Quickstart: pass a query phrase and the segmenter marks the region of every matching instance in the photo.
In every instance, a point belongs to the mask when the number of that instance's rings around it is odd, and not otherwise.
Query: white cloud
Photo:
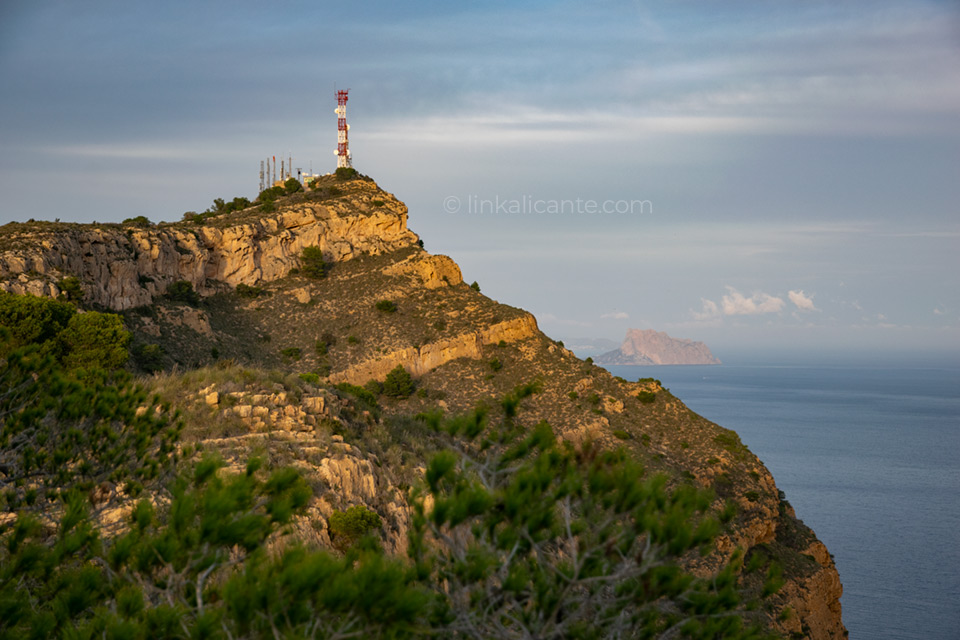
[[[623,320],[629,318],[629,314],[625,312],[619,311],[614,312],[606,313],[600,316],[601,319],[610,319]]]
[[[695,319],[701,321],[705,321],[717,318],[720,316],[720,311],[716,303],[711,300],[701,298],[703,308],[701,312],[694,312]]]
[[[781,312],[786,304],[782,298],[758,291],[749,296],[745,296],[733,287],[727,286],[728,293],[722,297],[719,304],[709,299],[701,298],[702,308],[700,312],[692,311],[695,320],[702,322],[719,319],[726,316],[757,315]]]
[[[729,293],[723,296],[721,303],[723,314],[727,316],[738,315],[756,315],[766,313],[775,313],[781,311],[785,304],[782,298],[772,296],[762,292],[755,292],[748,298],[732,287],[727,286]]]
[[[792,290],[788,292],[788,298],[799,310],[806,311],[816,311],[818,310],[813,303],[812,296],[807,296],[802,290],[794,291]]]

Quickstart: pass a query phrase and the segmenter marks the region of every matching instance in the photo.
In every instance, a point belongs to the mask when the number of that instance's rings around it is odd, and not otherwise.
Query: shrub
[[[70,275],[62,280],[57,284],[61,291],[61,294],[68,302],[79,303],[83,300],[84,293],[79,279]]]
[[[637,393],[637,399],[643,404],[651,404],[656,401],[657,396],[657,392],[641,391]]]
[[[163,368],[163,350],[161,346],[157,344],[141,344],[134,347],[133,352],[134,361],[139,368],[149,373],[153,373],[159,371]]]
[[[169,284],[166,290],[166,294],[169,299],[174,301],[186,303],[196,307],[200,301],[200,297],[189,281],[181,280]]]
[[[386,313],[393,313],[397,311],[397,305],[393,302],[389,300],[379,300],[375,306],[377,310]]]
[[[309,246],[304,248],[301,254],[301,272],[309,278],[315,279],[319,279],[325,276],[326,267],[324,262],[322,250],[317,246]]]
[[[335,172],[336,178],[342,181],[350,180],[358,177],[358,171],[352,167],[338,167]]]
[[[335,511],[329,516],[328,524],[333,545],[343,553],[363,537],[382,526],[382,521],[379,515],[362,504],[349,507],[346,511]]]
[[[588,398],[589,403],[596,406],[600,404],[601,400],[601,399],[600,395],[596,393],[592,393]]]
[[[585,359],[585,363],[589,365],[592,365],[593,363],[594,362],[592,357],[588,357]]]
[[[474,281],[470,286],[470,288],[477,292],[481,291],[480,287],[477,281]]]
[[[263,294],[264,292],[263,288],[256,286],[252,286],[241,283],[236,286],[236,292],[240,297],[247,298],[256,298]]]
[[[632,438],[631,434],[624,430],[615,430],[611,433],[617,438],[623,440],[628,440]]]
[[[127,218],[123,220],[122,225],[127,226],[133,226],[141,228],[145,228],[151,226],[151,221],[145,216],[141,215],[135,217]]]
[[[377,396],[381,394],[383,390],[382,384],[376,380],[371,379],[364,385],[364,389],[365,389],[375,396]]]
[[[55,340],[76,312],[76,308],[71,304],[58,300],[30,295],[16,295],[0,290],[0,327],[6,330],[7,338],[4,342],[6,347],[11,349],[32,344],[39,345],[48,351],[56,347]],[[0,352],[0,356],[4,356],[6,352]]]
[[[315,351],[318,356],[326,356],[328,353],[328,344],[324,341],[318,339],[315,343]]]
[[[385,205],[385,202],[382,200],[376,199],[371,202],[372,206],[377,207],[381,207]]]
[[[307,372],[305,373],[300,373],[299,376],[300,379],[314,386],[319,386],[320,376],[316,373]]]
[[[352,345],[359,344],[360,340],[357,336],[353,335],[349,335],[347,339],[348,344]]]
[[[383,393],[388,396],[398,398],[407,398],[414,390],[414,384],[410,374],[406,371],[402,365],[397,365],[394,369],[389,372],[386,377],[383,386]]]
[[[89,369],[93,368],[110,370],[122,367],[129,357],[127,349],[131,336],[123,327],[122,321],[118,315],[89,312],[73,315],[61,337],[64,352],[63,361],[64,367]]]
[[[373,409],[378,408],[377,398],[369,391],[363,387],[343,382],[336,385],[335,388],[341,392],[349,394],[353,396],[368,408]]]
[[[577,392],[576,391],[572,391],[568,393],[568,398],[571,400],[577,400],[579,396]]]
[[[291,177],[284,182],[283,187],[286,195],[290,195],[297,192],[302,191],[302,186],[299,181],[295,178]]]
[[[296,347],[290,347],[282,349],[280,352],[283,357],[285,361],[299,361],[301,357],[301,352],[300,348]]]
[[[488,362],[491,369],[495,372],[500,370],[503,366],[502,362],[498,358],[494,358]]]

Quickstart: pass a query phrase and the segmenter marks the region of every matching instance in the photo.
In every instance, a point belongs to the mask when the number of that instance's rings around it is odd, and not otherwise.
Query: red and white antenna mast
[[[336,92],[338,108],[335,111],[338,117],[338,143],[336,153],[338,158],[337,163],[337,168],[352,166],[351,155],[348,144],[348,136],[349,126],[346,121],[346,104],[348,100],[348,90],[339,90]]]

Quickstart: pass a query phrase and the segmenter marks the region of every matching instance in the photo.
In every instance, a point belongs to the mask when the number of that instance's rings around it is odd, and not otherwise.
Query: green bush
[[[336,178],[342,181],[350,180],[358,177],[358,173],[357,170],[351,167],[338,167],[335,172]]]
[[[382,527],[382,521],[379,515],[362,504],[349,507],[346,511],[334,511],[328,519],[328,523],[332,541],[335,547],[343,552],[351,547],[364,536]]]
[[[128,226],[133,226],[141,228],[145,228],[151,226],[150,220],[146,216],[140,215],[138,216],[124,219],[121,225]]]
[[[256,286],[252,286],[241,283],[236,286],[236,292],[238,296],[245,298],[256,298],[262,295],[264,292],[263,288]]]
[[[577,400],[579,396],[577,392],[576,391],[572,391],[568,393],[568,398],[571,400]]]
[[[481,291],[480,287],[477,281],[474,281],[470,286],[470,288],[477,292]]]
[[[380,300],[375,304],[375,308],[379,311],[386,313],[393,313],[397,311],[397,305],[393,302],[389,300]]]
[[[119,315],[88,312],[74,315],[70,320],[61,338],[63,346],[63,363],[66,368],[101,369],[110,370],[122,367],[129,357],[127,347],[132,335],[125,330]]]
[[[657,396],[657,392],[641,391],[637,393],[637,399],[643,404],[651,404],[656,401]]]
[[[624,430],[615,430],[611,433],[617,438],[623,440],[628,440],[632,438],[631,434]]]
[[[498,358],[494,358],[489,361],[489,365],[491,369],[495,372],[500,370],[503,366],[502,362]]]
[[[129,338],[115,315],[88,313],[71,317],[72,336],[63,331],[66,353],[64,364],[43,349],[52,342],[11,346],[12,333],[0,326],[0,350],[5,354],[0,374],[0,484],[0,508],[15,510],[32,505],[50,508],[51,502],[74,488],[87,492],[106,481],[132,496],[171,468],[176,456],[175,445],[181,427],[169,424],[169,406],[158,413],[159,399],[149,397],[126,372],[89,368],[79,377],[74,367],[111,366],[126,360],[126,350],[118,346]],[[108,492],[105,499],[116,503],[121,494]],[[0,579],[0,602],[3,598],[4,585]],[[89,343],[100,338],[103,343]]]
[[[371,201],[372,206],[377,207],[381,207],[385,205],[385,203],[383,200],[375,199]]]
[[[347,339],[348,344],[353,345],[360,344],[360,340],[357,336],[350,334]]]
[[[389,397],[400,398],[405,398],[411,395],[414,390],[414,384],[412,378],[402,365],[397,365],[394,369],[389,372],[386,377],[383,384],[383,393]]]
[[[371,379],[364,386],[365,389],[375,396],[380,395],[383,391],[383,385],[379,381]]]
[[[369,391],[363,387],[343,382],[338,384],[334,387],[341,392],[349,394],[353,396],[369,409],[378,409],[377,397]]]
[[[70,275],[61,280],[58,285],[61,291],[61,294],[67,301],[75,303],[80,303],[84,297],[84,293],[79,279]]]
[[[307,372],[305,373],[300,373],[299,376],[300,379],[314,386],[319,386],[320,377],[317,373]]]
[[[149,373],[153,373],[163,369],[163,350],[161,346],[157,344],[141,344],[134,347],[133,352],[134,360],[139,368]]]
[[[285,361],[299,361],[301,358],[301,352],[300,348],[296,347],[289,347],[280,350],[280,352],[283,357]]]
[[[323,257],[322,250],[317,246],[309,246],[304,248],[301,254],[301,271],[307,278],[318,279],[325,277],[326,268]]]
[[[284,182],[283,187],[286,195],[290,195],[297,192],[302,191],[302,186],[299,181],[295,178],[291,177]]]
[[[57,346],[55,340],[76,312],[76,308],[72,305],[58,300],[30,295],[16,295],[0,290],[0,325],[8,334],[4,343],[5,347],[11,349],[32,344],[40,345],[44,350],[49,351]],[[0,356],[4,356],[5,352],[0,352]]]
[[[166,294],[169,299],[174,301],[186,303],[193,306],[197,306],[200,301],[200,296],[193,288],[192,284],[189,281],[181,280],[169,284],[166,290]]]

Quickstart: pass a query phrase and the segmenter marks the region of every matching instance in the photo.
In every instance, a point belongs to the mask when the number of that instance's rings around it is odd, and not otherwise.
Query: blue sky
[[[355,166],[410,205],[410,224],[432,251],[449,254],[493,298],[531,310],[550,336],[621,338],[628,327],[650,328],[705,341],[723,356],[750,349],[877,348],[960,349],[960,9],[956,2],[733,2],[271,3],[13,2],[0,4],[0,223],[31,218],[114,222],[137,214],[168,221],[207,207],[215,197],[255,196],[260,158],[293,154],[295,167],[327,172],[335,167],[334,85],[351,89],[348,111]]]

